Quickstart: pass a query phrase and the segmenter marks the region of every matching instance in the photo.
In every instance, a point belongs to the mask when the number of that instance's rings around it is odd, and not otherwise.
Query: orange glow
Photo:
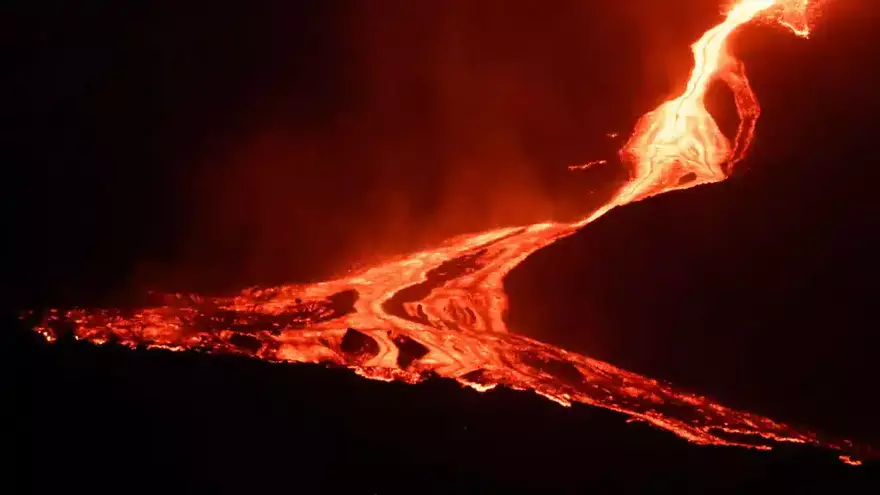
[[[498,385],[533,391],[564,406],[577,402],[614,410],[665,429],[697,444],[734,445],[766,449],[773,442],[795,442],[845,450],[852,444],[827,441],[757,415],[725,408],[702,396],[678,391],[669,385],[563,349],[508,332],[504,317],[508,305],[502,282],[507,273],[534,252],[574,232],[616,207],[662,193],[722,180],[749,147],[760,110],[741,64],[727,50],[726,43],[732,31],[758,17],[772,20],[805,37],[807,0],[739,0],[730,7],[723,20],[692,45],[695,65],[684,92],[641,117],[619,154],[631,171],[630,178],[610,200],[581,221],[570,223],[547,223],[498,229],[454,238],[436,248],[404,256],[334,280],[308,285],[286,285],[265,289],[249,289],[232,298],[170,295],[166,305],[130,313],[117,310],[80,310],[49,314],[37,330],[52,341],[62,325],[71,323],[77,338],[99,343],[113,339],[125,345],[235,353],[273,361],[331,363],[347,366],[365,378],[416,383],[432,372],[484,393]],[[723,135],[705,106],[704,97],[711,82],[722,81],[732,89],[740,118],[739,128],[732,141]]]

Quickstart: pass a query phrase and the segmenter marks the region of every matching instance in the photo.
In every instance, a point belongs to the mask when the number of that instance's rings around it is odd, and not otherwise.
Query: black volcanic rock
[[[364,357],[372,357],[377,355],[379,351],[379,345],[373,338],[368,335],[351,328],[349,328],[343,336],[341,343],[341,350],[346,353],[353,355]]]
[[[424,356],[429,352],[428,348],[416,341],[405,335],[399,335],[393,338],[393,340],[398,349],[398,355],[397,364],[403,369],[407,368],[413,362]]]
[[[792,490],[829,480],[837,490],[878,479],[876,466],[850,467],[839,462],[833,454],[800,447],[782,447],[771,452],[694,446],[674,436],[639,423],[626,423],[619,414],[585,406],[564,408],[530,393],[499,389],[482,394],[441,378],[414,385],[368,381],[344,369],[329,369],[315,365],[278,365],[247,358],[161,351],[135,351],[112,345],[99,346],[71,340],[49,345],[34,335],[14,330],[3,335],[12,338],[17,357],[15,441],[21,486],[39,493],[78,488],[100,491],[167,489],[173,492],[264,492],[300,486],[318,486],[320,492],[384,493],[418,486],[421,491],[466,493],[496,490],[551,493],[580,491],[599,482],[614,482],[615,492],[662,486],[699,489],[765,487],[777,484]]]
[[[235,334],[230,337],[229,342],[230,343],[242,349],[251,351],[253,352],[258,350],[262,347],[263,343],[258,339],[252,336],[248,335],[239,334]]]
[[[876,243],[865,230],[852,227],[869,212],[865,197],[842,199],[832,206],[821,200],[820,187],[800,183],[808,179],[781,181],[774,175],[753,173],[738,179],[665,195],[617,209],[572,236],[535,254],[509,276],[505,285],[510,297],[509,324],[514,331],[712,396],[727,405],[756,411],[778,419],[866,441],[880,442],[869,386],[876,337],[872,329],[880,327],[874,303],[872,273],[879,272]],[[845,177],[825,178],[822,186],[830,189]]]
[[[553,359],[551,360],[545,359],[531,352],[523,352],[519,354],[524,363],[534,367],[552,375],[566,383],[573,385],[579,384],[584,381],[584,377],[574,365],[568,362]]]

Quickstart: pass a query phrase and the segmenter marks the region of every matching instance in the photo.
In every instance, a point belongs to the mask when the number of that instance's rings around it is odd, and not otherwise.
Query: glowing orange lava
[[[806,0],[739,0],[729,9],[721,23],[707,31],[693,46],[695,66],[684,92],[643,116],[621,151],[622,160],[631,167],[630,178],[610,200],[587,217],[575,223],[548,223],[498,229],[452,239],[439,247],[395,259],[339,279],[310,285],[287,285],[266,289],[249,289],[230,299],[173,295],[164,306],[129,312],[117,310],[51,312],[37,330],[53,341],[64,326],[72,327],[76,337],[98,343],[114,340],[126,345],[236,353],[273,361],[338,363],[370,379],[418,382],[430,371],[481,391],[500,385],[534,392],[564,405],[578,402],[615,410],[668,430],[695,443],[766,448],[773,442],[811,443],[848,452],[852,443],[827,441],[757,415],[728,409],[707,399],[593,359],[508,332],[504,319],[507,303],[502,281],[508,272],[534,252],[574,232],[618,206],[666,192],[721,180],[748,149],[760,110],[741,65],[726,49],[726,41],[733,30],[759,16],[775,20],[800,36],[807,36]],[[723,135],[703,103],[710,82],[723,80],[733,92],[741,122],[732,142]]]
[[[585,170],[594,166],[607,164],[607,160],[602,159],[600,160],[593,160],[580,165],[573,165],[568,167],[569,170]]]

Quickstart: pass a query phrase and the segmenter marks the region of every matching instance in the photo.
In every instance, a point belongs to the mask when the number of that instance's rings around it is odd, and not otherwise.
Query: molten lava
[[[309,285],[287,285],[266,289],[247,289],[234,298],[172,296],[164,306],[129,312],[114,310],[51,312],[37,330],[53,341],[64,326],[71,326],[77,338],[99,343],[113,340],[126,345],[236,353],[275,361],[343,364],[366,378],[418,382],[430,372],[482,391],[501,385],[535,392],[563,405],[579,402],[615,410],[673,432],[695,443],[768,448],[773,441],[817,444],[848,451],[850,442],[831,442],[753,414],[728,409],[704,397],[675,390],[671,386],[568,351],[508,332],[504,319],[507,303],[502,283],[506,274],[532,253],[596,220],[613,208],[665,192],[723,180],[750,145],[760,109],[740,63],[725,49],[729,35],[738,27],[758,17],[772,19],[801,36],[807,36],[806,0],[737,0],[719,23],[692,45],[695,65],[684,92],[643,116],[621,151],[622,161],[631,167],[630,178],[610,200],[584,219],[573,223],[548,223],[498,229],[452,239],[437,248],[408,255],[335,280]],[[703,102],[710,83],[717,80],[728,84],[734,95],[741,123],[732,142],[725,138]]]

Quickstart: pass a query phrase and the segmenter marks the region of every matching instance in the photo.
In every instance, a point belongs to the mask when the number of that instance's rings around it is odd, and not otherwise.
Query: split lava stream
[[[758,18],[772,21],[804,38],[808,33],[808,0],[739,0],[730,7],[720,23],[707,31],[693,46],[695,65],[684,92],[643,116],[620,153],[621,161],[630,169],[630,178],[606,203],[576,223],[546,223],[498,229],[454,238],[434,249],[417,252],[323,283],[248,289],[233,297],[167,296],[163,306],[132,310],[52,310],[35,329],[51,341],[67,330],[82,339],[101,344],[112,340],[124,345],[247,355],[269,361],[327,363],[346,366],[365,378],[414,383],[438,374],[483,392],[499,386],[535,392],[564,406],[577,402],[610,409],[667,430],[697,444],[743,446],[768,450],[776,442],[811,444],[840,451],[840,460],[857,465],[858,449],[850,441],[828,439],[751,413],[729,409],[701,396],[676,390],[670,385],[508,331],[504,319],[508,301],[503,289],[503,278],[530,254],[590,224],[616,207],[667,192],[723,180],[748,149],[760,110],[741,63],[726,51],[726,40],[736,28]],[[711,82],[724,82],[733,93],[741,122],[732,140],[725,137],[705,107],[704,98]]]

